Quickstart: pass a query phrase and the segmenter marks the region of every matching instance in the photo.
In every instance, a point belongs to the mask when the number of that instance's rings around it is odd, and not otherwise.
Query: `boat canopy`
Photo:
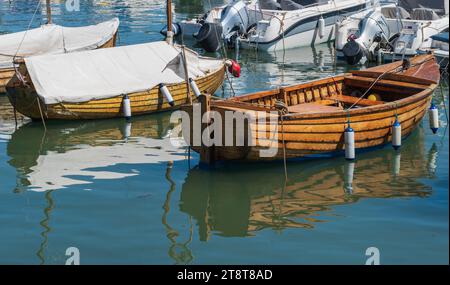
[[[161,83],[167,84],[182,83],[185,79],[185,74],[181,47],[170,45],[164,41],[149,43],[65,54],[36,56],[25,58],[25,63],[38,96],[47,104],[66,103],[80,103],[100,99],[105,99],[127,94],[149,90]],[[197,53],[186,49],[189,77],[194,78],[201,77],[211,72],[216,71],[223,67],[223,60],[212,59],[200,57]]]
[[[0,68],[4,68],[13,67],[13,59],[15,55],[22,58],[35,55],[66,53],[94,49],[104,44],[113,37],[117,31],[119,24],[119,18],[113,18],[115,19],[95,25],[80,27],[64,27],[53,24],[44,25],[40,27],[26,31],[2,35],[0,37]]]

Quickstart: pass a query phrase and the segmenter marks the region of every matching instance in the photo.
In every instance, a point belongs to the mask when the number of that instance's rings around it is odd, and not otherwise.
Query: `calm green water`
[[[441,128],[437,135],[431,135],[426,117],[421,127],[405,141],[400,153],[396,153],[389,147],[358,155],[354,168],[352,190],[346,183],[351,166],[342,158],[288,164],[289,180],[285,183],[282,163],[258,164],[229,164],[210,171],[197,169],[198,157],[195,153],[188,160],[186,149],[171,146],[166,137],[170,129],[169,114],[159,114],[132,119],[131,137],[125,138],[126,124],[122,119],[86,122],[50,123],[45,133],[42,124],[22,122],[16,131],[10,117],[0,113],[0,264],[65,264],[65,250],[72,245],[80,250],[82,264],[327,264],[365,264],[365,250],[373,245],[380,250],[382,264],[449,263],[448,133],[441,95],[437,92],[435,100],[441,104]],[[314,49],[306,48],[275,54],[242,53],[239,58],[243,68],[243,77],[232,82],[237,94],[326,76],[344,71],[349,67],[335,62],[331,47],[323,45]],[[62,5],[54,4],[55,22],[76,26],[105,20],[114,15],[122,20],[120,31],[121,44],[139,43],[161,39],[159,32],[165,20],[162,1],[83,1],[79,13],[65,12]],[[0,33],[25,29],[37,1],[0,1]],[[200,13],[209,8],[209,1],[176,1],[177,18],[181,18]],[[7,108],[7,99],[0,95],[0,106]],[[34,26],[44,21],[40,10]],[[224,95],[230,95],[230,87],[226,85]]]

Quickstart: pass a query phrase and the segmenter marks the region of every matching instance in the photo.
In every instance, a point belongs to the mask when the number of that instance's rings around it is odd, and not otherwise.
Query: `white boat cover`
[[[95,49],[104,44],[113,37],[117,31],[119,24],[119,18],[113,18],[115,19],[95,25],[80,27],[63,27],[55,24],[45,25],[38,28],[16,33],[0,35],[0,68],[4,68],[13,67],[13,59],[16,54],[19,57],[26,57],[35,55],[50,54],[56,54]]]
[[[146,91],[161,83],[168,84],[184,82],[185,78],[184,67],[180,47],[170,45],[163,41],[156,42],[66,54],[37,56],[25,58],[25,62],[30,76],[38,95],[44,100],[45,104],[54,104],[62,102],[71,103],[79,103],[93,100],[109,98],[131,93]],[[193,51],[186,49],[189,77],[194,78],[200,77],[222,68],[223,64],[222,60],[201,57]]]

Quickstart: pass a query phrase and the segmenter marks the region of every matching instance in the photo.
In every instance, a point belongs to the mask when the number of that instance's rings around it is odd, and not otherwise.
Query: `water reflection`
[[[342,159],[315,161],[288,164],[289,180],[284,187],[282,165],[265,165],[255,164],[226,166],[222,169],[212,172],[196,169],[190,170],[182,187],[180,209],[197,219],[200,240],[207,241],[213,231],[222,236],[250,236],[263,229],[282,230],[286,228],[314,228],[316,223],[330,220],[330,211],[334,206],[355,203],[364,198],[428,197],[431,193],[431,187],[422,183],[420,178],[432,178],[434,174],[433,167],[433,159],[436,155],[437,148],[433,145],[427,152],[424,145],[424,130],[420,129],[411,136],[402,148],[401,154],[390,149],[386,149],[360,154],[356,163],[349,163]]]
[[[123,120],[110,120],[48,124],[46,133],[40,123],[30,123],[22,126],[12,134],[7,146],[7,153],[11,159],[7,162],[17,170],[17,178],[16,193],[25,189],[37,191],[53,190],[60,189],[79,184],[89,184],[96,179],[119,179],[140,174],[132,170],[126,171],[100,170],[100,168],[122,164],[143,164],[181,160],[185,158],[185,150],[172,146],[168,138],[163,138],[171,127],[168,114],[157,114],[159,115],[134,118],[131,125]]]
[[[38,257],[40,261],[40,265],[44,265],[46,261],[45,252],[47,248],[48,242],[48,235],[51,231],[51,228],[49,224],[50,220],[50,217],[51,213],[55,206],[54,201],[52,197],[52,192],[54,191],[49,191],[45,193],[45,199],[47,204],[45,208],[44,209],[44,217],[40,222],[40,224],[43,230],[41,233],[42,241],[38,250],[36,254]]]
[[[189,222],[190,225],[189,230],[189,237],[187,241],[183,242],[177,242],[177,238],[179,237],[179,232],[171,226],[169,224],[168,220],[168,216],[170,211],[170,207],[171,199],[172,195],[176,189],[176,185],[174,181],[171,177],[171,173],[173,166],[173,161],[168,162],[168,163],[165,175],[166,180],[169,182],[170,186],[169,191],[167,192],[165,201],[163,207],[164,212],[162,218],[162,223],[166,230],[167,237],[170,242],[170,246],[168,251],[168,255],[174,260],[176,264],[189,264],[193,259],[193,255],[191,251],[188,246],[192,242],[193,234],[193,226],[190,217]]]
[[[273,52],[257,52],[253,50],[241,50],[239,56],[239,61],[243,69],[241,78],[237,79],[232,79],[234,88],[237,95],[287,85],[296,84],[333,75],[347,71],[349,67],[341,62],[337,61],[334,53],[334,49],[331,43],[327,43],[311,47],[305,47],[283,51]],[[225,84],[227,94],[231,93],[228,84]],[[235,56],[231,50],[227,56]]]

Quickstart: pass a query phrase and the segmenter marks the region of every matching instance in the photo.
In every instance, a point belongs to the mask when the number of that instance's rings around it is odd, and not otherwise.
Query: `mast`
[[[46,0],[46,6],[47,20],[47,24],[52,24],[52,20],[51,9],[50,0]]]
[[[166,4],[167,20],[167,30],[166,41],[170,44],[172,45],[173,44],[173,40],[172,21],[172,0],[167,0]]]

